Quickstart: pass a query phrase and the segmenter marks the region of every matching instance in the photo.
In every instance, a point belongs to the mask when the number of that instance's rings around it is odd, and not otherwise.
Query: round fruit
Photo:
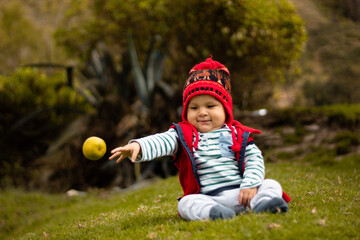
[[[85,141],[82,148],[84,156],[88,159],[91,160],[97,160],[103,157],[106,152],[106,144],[104,140],[98,137],[92,136],[85,140]]]

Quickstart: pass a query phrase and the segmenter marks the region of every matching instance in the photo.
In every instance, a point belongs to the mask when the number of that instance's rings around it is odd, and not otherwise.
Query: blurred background
[[[190,69],[210,56],[227,66],[231,73],[235,118],[248,126],[261,129],[263,133],[256,140],[267,162],[296,161],[316,161],[320,164],[330,164],[349,155],[360,157],[360,0],[354,0],[185,0],[0,0],[0,189],[17,188],[50,192],[64,192],[70,189],[86,191],[90,188],[125,188],[143,179],[168,176],[178,174],[169,157],[146,163],[133,164],[126,160],[118,164],[107,160],[112,148],[125,144],[131,139],[167,130],[173,122],[181,121],[182,88]],[[95,161],[86,160],[81,150],[84,139],[94,135],[104,138],[109,150],[102,159]]]

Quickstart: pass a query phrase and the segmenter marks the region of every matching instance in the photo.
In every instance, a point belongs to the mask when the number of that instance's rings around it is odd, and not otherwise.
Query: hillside
[[[279,107],[286,107],[296,105],[323,105],[343,103],[360,103],[360,66],[358,63],[360,60],[360,23],[351,21],[324,7],[320,5],[321,1],[311,0],[289,0],[295,7],[298,13],[305,23],[308,38],[304,48],[304,52],[300,60],[298,75],[290,76],[288,80],[284,85],[279,87],[278,92],[275,93],[275,105]]]

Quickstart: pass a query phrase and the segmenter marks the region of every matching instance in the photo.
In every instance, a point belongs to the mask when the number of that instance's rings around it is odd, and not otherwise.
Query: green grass
[[[267,178],[277,179],[292,198],[289,213],[273,215],[269,213],[240,215],[230,220],[188,222],[180,219],[177,214],[177,198],[182,192],[176,177],[157,181],[150,186],[142,189],[121,194],[98,190],[91,191],[87,196],[69,197],[62,195],[51,195],[36,193],[27,193],[16,190],[9,190],[1,193],[0,200],[0,239],[156,239],[310,239],[360,239],[359,227],[360,217],[360,156],[356,155],[330,165],[312,165],[297,163],[267,164]]]

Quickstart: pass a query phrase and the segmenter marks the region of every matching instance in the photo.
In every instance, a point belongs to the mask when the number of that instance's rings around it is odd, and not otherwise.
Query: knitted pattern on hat
[[[183,121],[187,121],[187,107],[189,102],[191,98],[197,95],[204,94],[212,95],[220,101],[223,105],[225,109],[227,115],[226,119],[226,123],[229,124],[233,122],[232,101],[231,92],[230,75],[229,70],[222,64],[216,61],[212,60],[212,57],[207,59],[203,62],[196,65],[191,69],[189,73],[189,77],[186,82],[184,87],[183,96],[183,113],[182,115]]]

